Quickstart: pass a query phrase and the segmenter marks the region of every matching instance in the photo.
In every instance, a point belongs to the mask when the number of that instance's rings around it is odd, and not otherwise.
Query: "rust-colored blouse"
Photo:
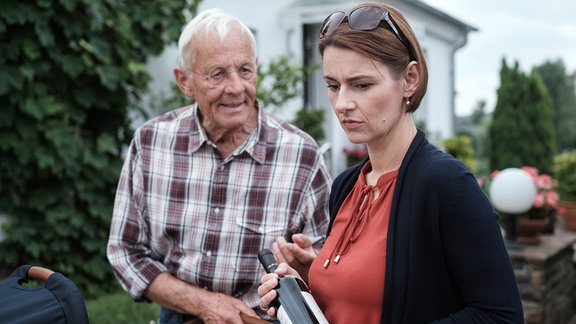
[[[372,167],[369,162],[363,166],[361,174],[349,195],[343,203],[336,217],[330,234],[324,246],[310,268],[309,281],[313,296],[331,324],[344,323],[380,323],[384,285],[386,254],[386,243],[391,203],[398,170],[384,174],[378,180],[376,186],[367,186],[364,174]]]

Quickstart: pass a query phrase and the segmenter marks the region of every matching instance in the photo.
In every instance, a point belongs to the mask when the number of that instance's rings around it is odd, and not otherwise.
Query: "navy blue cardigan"
[[[498,217],[489,200],[477,183],[475,176],[458,160],[439,150],[429,143],[422,131],[419,130],[401,164],[392,202],[387,245],[386,270],[382,317],[381,323],[407,323],[411,324],[437,322],[442,323],[524,323],[522,305],[508,253],[501,234]],[[344,171],[334,180],[330,202],[331,221],[328,236],[333,221],[342,203],[354,185],[361,169],[361,163]]]

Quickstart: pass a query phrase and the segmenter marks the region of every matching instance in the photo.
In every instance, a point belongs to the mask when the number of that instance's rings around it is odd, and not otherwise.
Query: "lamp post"
[[[532,206],[537,190],[530,174],[518,168],[507,168],[498,173],[492,181],[489,187],[490,198],[495,209],[506,215],[506,233],[505,238],[509,247],[514,247],[516,243],[517,216],[528,211]]]

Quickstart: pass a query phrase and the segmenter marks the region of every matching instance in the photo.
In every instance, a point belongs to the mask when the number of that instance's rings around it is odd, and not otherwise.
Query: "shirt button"
[[[211,251],[207,251],[209,252],[206,252],[206,255],[209,257],[211,257],[212,254]]]
[[[260,233],[263,233],[264,232],[264,228],[261,226],[259,226],[258,229]]]
[[[214,212],[217,216],[218,214],[219,216],[220,210],[219,208],[215,208],[214,211]]]

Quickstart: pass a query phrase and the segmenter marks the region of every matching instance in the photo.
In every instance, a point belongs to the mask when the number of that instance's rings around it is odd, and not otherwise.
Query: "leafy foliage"
[[[477,172],[477,167],[474,158],[474,150],[472,142],[472,137],[468,135],[460,135],[456,136],[447,138],[443,141],[443,145],[445,149],[445,151],[461,161],[473,172]]]
[[[306,132],[311,136],[318,142],[322,142],[325,138],[325,134],[323,126],[325,110],[319,109],[300,109],[297,113],[295,118],[293,124]]]
[[[300,96],[302,92],[302,84],[306,77],[318,67],[314,66],[303,66],[291,63],[289,59],[285,56],[281,56],[270,61],[268,65],[259,65],[258,70],[258,80],[257,97],[263,103],[265,107],[281,107],[289,100]]]
[[[490,166],[492,170],[503,169],[510,167],[521,167],[527,165],[538,169],[545,173],[550,173],[556,148],[554,129],[553,110],[551,99],[537,71],[534,69],[529,76],[520,71],[517,61],[514,67],[508,67],[503,59],[500,75],[500,87],[498,91],[498,98],[489,130],[490,144]]]
[[[318,67],[313,65],[311,66],[304,66],[293,63],[284,55],[270,61],[268,65],[258,67],[258,79],[257,96],[264,106],[279,109],[289,100],[302,96],[302,91],[304,80]],[[321,142],[325,139],[324,124],[324,110],[320,109],[311,109],[303,108],[297,111],[296,116],[292,123],[313,137],[317,142]]]
[[[132,132],[128,115],[131,105],[143,95],[150,79],[144,65],[148,56],[159,54],[166,44],[176,40],[184,23],[186,11],[195,11],[198,1],[153,0],[145,3],[126,1],[96,0],[23,1],[9,0],[0,2],[0,82],[0,104],[2,108],[0,123],[0,217],[5,217],[4,238],[0,245],[3,267],[10,269],[24,263],[37,264],[63,272],[75,282],[88,298],[111,288],[114,280],[105,252],[115,190],[123,157],[123,149],[130,139]]]
[[[561,200],[565,201],[576,202],[576,149],[571,151],[567,151],[558,155],[554,158],[553,171],[555,176],[558,180],[558,190]]]
[[[555,114],[554,119],[556,134],[557,148],[558,152],[568,151],[576,149],[576,72],[567,73],[566,68],[562,60],[553,61],[548,61],[535,68],[541,76],[544,83],[552,99]]]

